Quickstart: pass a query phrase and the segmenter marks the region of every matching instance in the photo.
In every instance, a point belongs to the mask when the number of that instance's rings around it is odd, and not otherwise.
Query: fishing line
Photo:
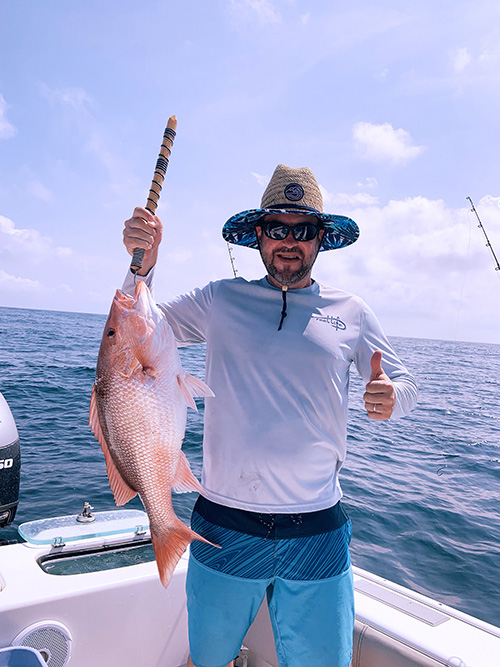
[[[458,331],[462,310],[463,298],[463,294],[465,286],[469,271],[469,262],[471,242],[472,230],[472,226],[469,214],[467,217],[469,222],[469,229],[465,266],[465,270],[463,278],[460,292],[458,310],[453,341],[454,346],[457,339]],[[454,354],[454,348],[453,351]]]
[[[459,297],[458,310],[456,320],[455,329],[453,337],[450,358],[454,359],[456,355],[456,351],[459,323],[460,325],[462,311],[464,290],[469,271],[469,262],[472,233],[472,224],[469,214],[467,217],[469,224],[469,229],[466,254],[464,263],[465,267]],[[446,393],[446,415],[451,415],[452,413],[449,393]],[[442,463],[436,472],[437,476],[442,476],[445,471],[448,467],[448,463]],[[444,461],[449,460],[450,455],[442,454]]]

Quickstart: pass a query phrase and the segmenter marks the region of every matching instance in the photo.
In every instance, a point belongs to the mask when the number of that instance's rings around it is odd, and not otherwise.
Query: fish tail
[[[218,548],[218,546],[208,541],[186,526],[183,522],[176,518],[168,527],[160,532],[156,532],[151,526],[151,536],[159,574],[162,585],[166,588],[169,583],[177,564],[190,542],[196,539]]]

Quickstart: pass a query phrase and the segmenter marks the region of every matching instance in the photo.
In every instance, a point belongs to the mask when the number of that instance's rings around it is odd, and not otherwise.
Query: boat
[[[19,525],[20,541],[0,546],[0,666],[99,667],[185,667],[188,656],[188,643],[185,586],[188,558],[188,551],[181,557],[168,588],[164,589],[159,580],[145,511],[124,509],[94,510],[90,502],[84,501],[81,514],[42,518]],[[494,626],[364,570],[354,567],[356,617],[352,667],[494,667],[500,664],[500,628]],[[265,600],[243,642],[235,667],[278,667],[269,615]],[[15,454],[18,441],[16,426],[7,404],[0,393],[0,489],[15,488],[18,473]],[[15,513],[16,499],[0,497],[0,521],[9,524]],[[6,484],[6,474],[15,478],[12,484]]]

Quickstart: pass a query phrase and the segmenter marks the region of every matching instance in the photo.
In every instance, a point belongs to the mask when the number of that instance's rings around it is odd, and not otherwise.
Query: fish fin
[[[173,490],[179,493],[195,491],[199,493],[204,492],[200,484],[192,472],[187,457],[181,449],[179,457],[174,481],[172,486]]]
[[[197,411],[197,407],[195,403],[191,393],[184,379],[179,375],[177,375],[177,380],[182,393],[182,395],[187,405]]]
[[[214,394],[210,388],[201,380],[190,374],[185,374],[185,377],[177,376],[178,382],[187,405],[197,411],[197,407],[193,399],[194,396],[199,397],[213,397]]]
[[[194,376],[186,373],[184,380],[192,396],[201,397],[214,397],[215,395],[211,389],[207,386],[205,382]]]
[[[113,495],[117,506],[123,505],[136,496],[137,492],[132,489],[123,479],[118,470],[111,456],[107,442],[102,430],[99,418],[97,407],[96,390],[94,385],[92,390],[90,406],[89,424],[93,432],[101,446],[105,459],[108,478]]]
[[[190,542],[196,539],[206,543],[217,548],[221,548],[217,545],[213,544],[190,529],[181,521],[176,516],[174,520],[161,534],[151,527],[151,537],[160,578],[162,585],[166,588],[170,581],[177,564]]]
[[[107,474],[110,486],[117,506],[123,506],[137,495],[137,492],[128,485],[119,472],[113,460],[106,443],[104,446],[101,442],[101,447],[103,451],[106,463]]]
[[[89,419],[89,425],[92,431],[100,443],[104,440],[104,436],[101,427],[98,414],[96,392],[96,388],[95,383],[92,388],[91,398],[90,402]]]

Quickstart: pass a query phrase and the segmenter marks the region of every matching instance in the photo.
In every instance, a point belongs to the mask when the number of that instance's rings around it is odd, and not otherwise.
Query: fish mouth
[[[119,289],[117,289],[113,301],[114,305],[121,311],[126,310],[130,310],[133,308],[135,300],[133,297]]]

